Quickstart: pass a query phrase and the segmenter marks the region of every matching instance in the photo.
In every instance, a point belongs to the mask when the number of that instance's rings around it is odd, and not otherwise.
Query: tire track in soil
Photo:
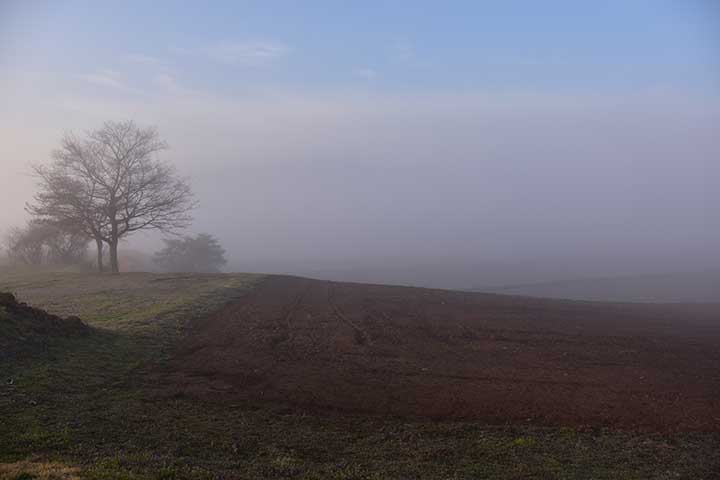
[[[334,301],[335,292],[334,294],[335,282],[327,282],[328,286],[327,302],[337,318],[342,322],[349,326],[353,329],[355,342],[359,345],[365,345],[367,344],[372,345],[372,340],[366,331],[346,316],[338,305]]]

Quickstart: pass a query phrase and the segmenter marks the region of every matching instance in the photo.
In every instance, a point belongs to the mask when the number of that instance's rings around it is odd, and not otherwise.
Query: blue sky
[[[406,2],[237,2],[128,1],[124,2],[62,1],[53,2],[4,0],[0,4],[0,67],[5,73],[20,70],[43,70],[58,74],[85,75],[91,81],[109,80],[140,88],[149,63],[189,87],[229,92],[252,88],[318,90],[367,89],[404,92],[485,90],[617,91],[656,88],[684,89],[716,94],[720,88],[720,3],[710,0],[669,1],[657,0],[602,1]]]

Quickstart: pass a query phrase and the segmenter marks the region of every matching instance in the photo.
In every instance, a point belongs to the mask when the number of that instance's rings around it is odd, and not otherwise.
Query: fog
[[[221,240],[233,270],[284,272],[338,279],[462,288],[584,277],[696,270],[720,266],[716,252],[720,237],[716,206],[720,203],[719,102],[662,90],[616,95],[557,94],[522,92],[488,92],[415,96],[342,91],[331,95],[265,92],[231,98],[190,91],[109,98],[75,92],[38,95],[36,90],[15,85],[16,94],[2,116],[3,131],[0,224],[4,230],[24,219],[23,205],[34,193],[28,164],[46,161],[63,131],[91,128],[109,118],[132,118],[142,125],[155,125],[172,148],[164,154],[190,179],[199,204],[191,232],[211,232]],[[159,245],[158,235],[138,234],[127,246],[151,251]]]

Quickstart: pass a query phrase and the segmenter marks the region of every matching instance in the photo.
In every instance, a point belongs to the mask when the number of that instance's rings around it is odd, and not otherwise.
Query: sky
[[[192,183],[199,204],[190,233],[214,233],[227,248],[233,269],[282,271],[337,278],[457,287],[582,276],[642,273],[715,267],[720,234],[717,210],[720,193],[720,3],[710,0],[667,1],[343,2],[117,2],[0,0],[0,205],[0,233],[26,220],[24,205],[35,189],[28,165],[48,161],[63,132],[93,129],[107,120],[133,119],[140,125],[155,125],[172,148],[165,154]],[[159,245],[158,236],[138,235],[127,247],[153,249]]]

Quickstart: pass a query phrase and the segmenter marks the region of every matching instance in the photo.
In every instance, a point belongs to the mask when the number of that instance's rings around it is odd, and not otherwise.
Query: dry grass
[[[17,462],[4,464],[0,464],[0,480],[80,480],[80,468],[56,462],[37,461],[29,460],[24,460]]]

